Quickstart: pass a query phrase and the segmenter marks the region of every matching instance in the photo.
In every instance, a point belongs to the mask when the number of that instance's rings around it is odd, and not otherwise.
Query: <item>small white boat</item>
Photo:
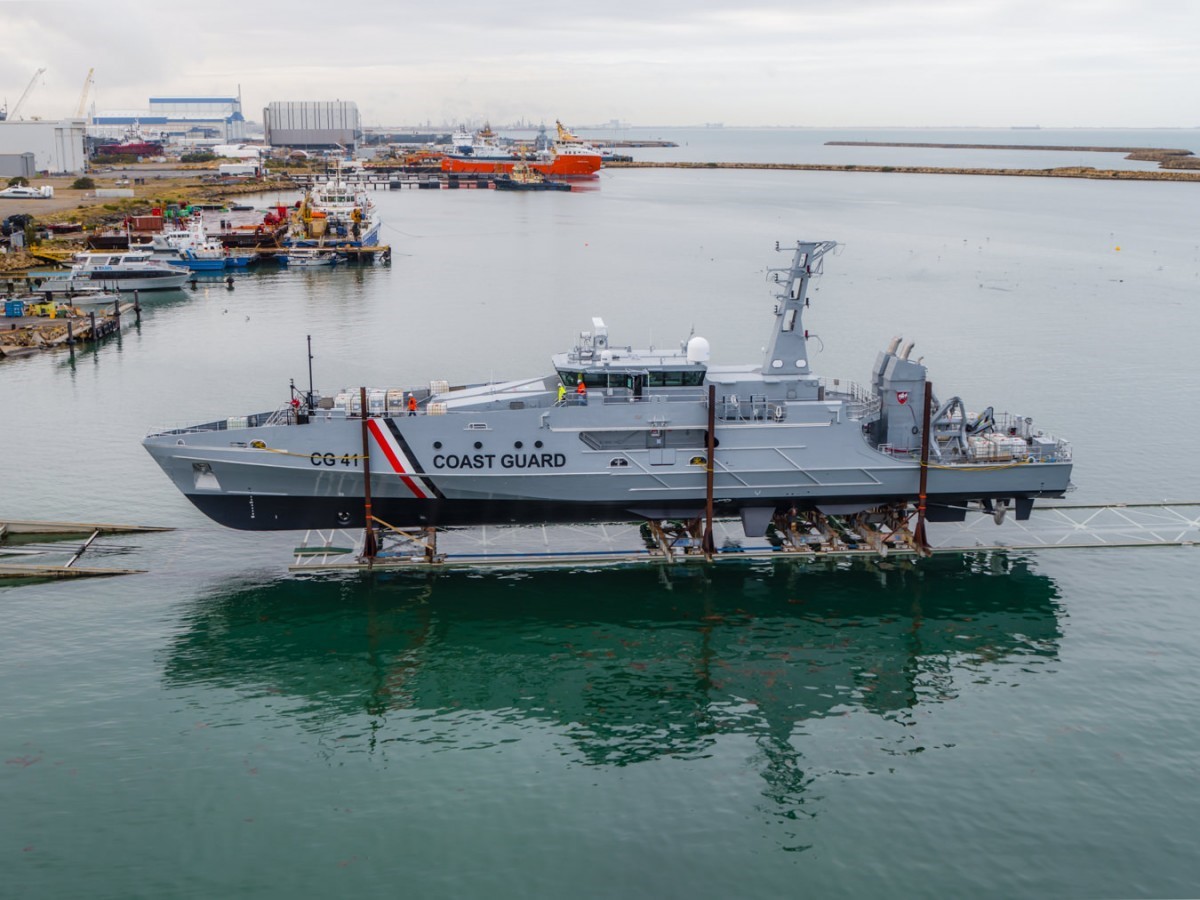
[[[5,199],[51,199],[55,196],[53,186],[44,186],[39,188],[23,185],[15,185],[0,191],[0,198]]]
[[[343,260],[344,256],[334,251],[311,248],[292,248],[286,257],[288,267],[313,267],[332,266]]]

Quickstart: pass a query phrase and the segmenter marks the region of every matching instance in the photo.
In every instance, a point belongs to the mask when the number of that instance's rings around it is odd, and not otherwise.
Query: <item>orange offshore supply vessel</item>
[[[466,156],[447,156],[441,160],[442,172],[453,173],[496,174],[511,174],[514,166],[520,163],[547,176],[572,177],[582,177],[595,175],[601,167],[602,158],[599,154],[563,152],[559,151],[547,156],[524,160],[515,157],[511,159],[477,158]]]

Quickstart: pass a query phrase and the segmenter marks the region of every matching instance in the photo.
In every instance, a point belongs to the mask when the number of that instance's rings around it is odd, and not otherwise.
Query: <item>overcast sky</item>
[[[259,121],[269,100],[355,100],[366,125],[525,119],[581,125],[617,119],[637,125],[691,124],[853,126],[1199,126],[1200,4],[1197,0],[1037,0],[840,0],[552,0],[455,0],[323,2],[128,0],[0,0],[0,95],[13,107],[38,67],[47,68],[21,112],[50,119],[75,114],[87,69],[94,66],[96,110],[145,108],[149,96],[234,94],[241,87],[246,117]]]

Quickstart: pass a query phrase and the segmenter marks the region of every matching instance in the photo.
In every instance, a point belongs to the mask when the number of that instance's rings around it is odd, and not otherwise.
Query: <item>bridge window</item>
[[[703,385],[705,370],[701,369],[696,370],[654,371],[649,371],[647,382],[651,387],[693,387]]]

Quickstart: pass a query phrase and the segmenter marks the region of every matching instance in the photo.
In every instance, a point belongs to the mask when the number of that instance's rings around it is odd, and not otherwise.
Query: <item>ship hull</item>
[[[143,275],[114,274],[100,271],[75,275],[47,278],[37,289],[42,292],[65,293],[75,291],[100,289],[121,292],[164,290],[178,289],[184,286],[190,277],[186,270],[178,273]]]
[[[466,157],[445,157],[441,164],[443,172],[455,174],[511,174],[515,166],[519,163],[525,162],[530,168],[548,176],[569,177],[584,177],[593,176],[601,169],[602,160],[600,156],[580,155],[557,155],[550,161],[497,160],[477,159]]]
[[[114,145],[102,145],[96,148],[96,154],[100,156],[119,155],[150,156],[160,156],[164,153],[162,144],[145,142]]]
[[[372,512],[375,517],[398,527],[464,527],[488,525],[520,525],[621,522],[655,519],[694,519],[706,514],[703,495],[666,504],[642,506],[619,502],[568,502],[492,500],[417,500],[397,498],[373,499]],[[346,498],[186,494],[187,499],[209,518],[228,528],[251,531],[312,530],[364,527],[365,507],[361,497],[347,502]],[[804,511],[829,507],[860,507],[864,510],[892,503],[917,500],[915,493],[884,498],[876,495],[815,497],[800,501],[793,497],[756,498],[753,502],[732,503],[718,500],[713,508],[717,518],[737,518],[744,510],[771,510],[782,514],[793,508]],[[961,521],[965,516],[957,514],[966,502],[983,499],[1014,500],[1013,491],[993,497],[938,495],[928,500],[931,521]],[[1041,498],[1059,498],[1062,491],[1035,495]]]
[[[629,422],[627,404],[548,409],[554,427],[546,428],[545,408],[471,413],[467,429],[463,414],[368,419],[373,514],[393,525],[410,527],[685,518],[702,515],[706,500],[702,405],[669,403],[677,447],[653,448],[661,430],[642,425],[622,450],[595,449],[589,442]],[[220,524],[243,530],[289,530],[362,526],[365,518],[361,419],[315,418],[309,424],[154,434],[143,443],[191,503]],[[840,513],[917,500],[920,465],[912,459],[896,460],[868,446],[856,421],[829,422],[826,404],[795,403],[787,411],[790,423],[718,423],[713,496],[717,516],[735,517],[745,510],[823,509]],[[1069,485],[1070,461],[933,468],[929,475],[928,500],[949,518],[969,500],[1061,497]]]

